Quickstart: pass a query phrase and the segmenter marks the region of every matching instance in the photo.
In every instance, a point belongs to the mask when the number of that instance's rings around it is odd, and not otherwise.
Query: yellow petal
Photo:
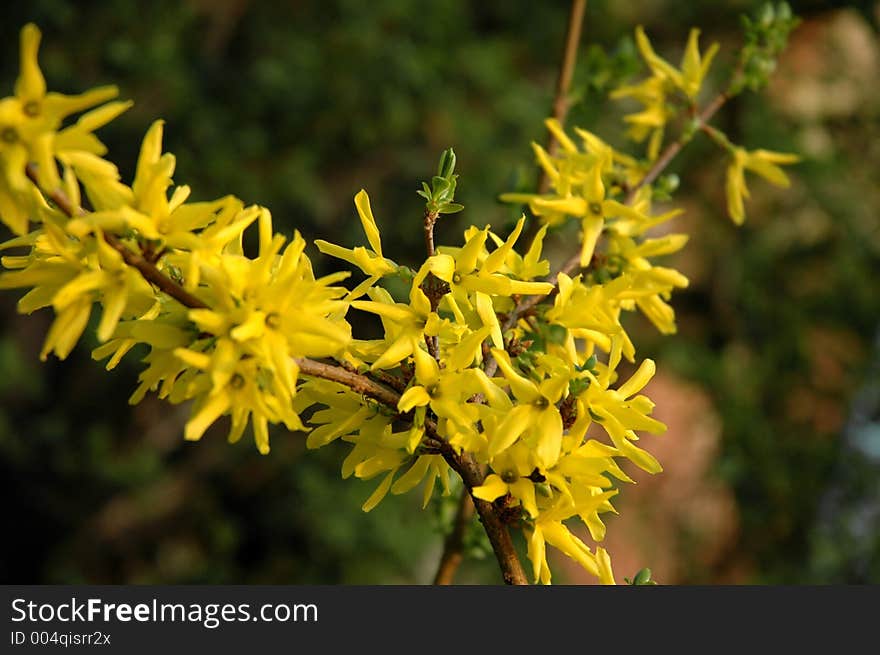
[[[601,583],[605,585],[616,585],[611,565],[611,560],[610,556],[605,549],[601,547],[596,547],[596,559],[599,571],[599,578]]]
[[[197,403],[190,418],[187,422],[185,429],[184,436],[186,440],[199,440],[210,425],[214,423],[229,407],[230,403],[228,394],[224,392],[216,394],[202,397]]]
[[[402,394],[398,402],[398,409],[402,412],[407,412],[411,410],[415,407],[428,405],[431,399],[425,388],[421,386],[416,386],[410,388]]]
[[[416,486],[424,477],[431,462],[431,456],[419,456],[407,472],[395,481],[391,489],[391,494],[398,495],[407,492]]]
[[[485,259],[481,268],[481,272],[493,273],[497,271],[504,263],[513,248],[515,243],[522,231],[525,220],[524,214],[517,222],[516,226],[503,245],[497,248]]]
[[[473,488],[471,493],[476,498],[491,502],[508,493],[508,484],[504,482],[500,476],[496,474],[489,474],[482,485]]]
[[[526,478],[521,477],[510,485],[510,493],[521,501],[523,509],[533,518],[538,517],[538,509],[536,501],[535,487],[533,482]]]
[[[46,87],[44,78],[38,63],[38,51],[41,38],[41,32],[35,24],[29,23],[22,28],[20,36],[20,74],[15,84],[15,94],[25,102],[41,100],[45,93]]]
[[[91,312],[92,302],[87,299],[79,299],[60,312],[50,328],[39,358],[44,361],[53,350],[58,358],[62,360],[66,358],[72,350],[85,328]]]
[[[632,396],[639,392],[650,380],[654,375],[656,371],[656,366],[653,360],[649,359],[645,359],[634,374],[630,377],[628,381],[619,387],[617,391],[625,398]]]
[[[642,449],[634,445],[631,441],[624,439],[618,445],[621,454],[629,459],[635,464],[647,472],[654,474],[662,472],[663,468],[653,455]]]
[[[127,289],[121,285],[116,288],[105,292],[102,300],[103,308],[101,319],[97,329],[97,337],[100,342],[105,342],[110,338],[115,330],[127,302]]]
[[[587,202],[584,198],[571,196],[563,198],[546,198],[536,197],[530,202],[530,206],[533,212],[539,216],[549,212],[559,212],[575,216],[582,216],[587,213]]]
[[[558,410],[554,406],[541,411],[535,425],[538,438],[535,453],[539,466],[544,469],[552,468],[557,462],[559,458],[562,444],[563,428],[562,420]]]
[[[509,385],[515,397],[522,403],[531,403],[538,399],[540,395],[536,384],[527,378],[521,375],[514,369],[508,353],[506,351],[496,348],[492,348],[492,354]]]
[[[476,309],[483,325],[490,327],[490,333],[494,346],[499,349],[504,347],[500,324],[493,306],[491,298],[487,295],[480,292],[475,292],[475,299]]]
[[[604,220],[603,216],[586,215],[582,220],[582,242],[580,264],[583,267],[587,267],[592,259],[598,239],[601,234],[604,227]]]
[[[361,509],[365,512],[369,512],[377,506],[389,491],[393,480],[393,476],[395,471],[391,471],[384,479],[363,505]]]
[[[554,118],[545,119],[545,125],[556,140],[565,151],[571,153],[577,153],[577,147],[574,143],[565,133],[559,121]]]
[[[76,127],[85,132],[91,132],[105,125],[113,120],[134,105],[132,101],[113,101],[105,104],[84,114],[77,120]]]
[[[268,429],[267,420],[265,416],[259,415],[253,415],[252,420],[255,442],[258,450],[261,454],[265,455],[270,452]]]
[[[546,544],[544,539],[543,532],[539,526],[535,525],[528,537],[528,557],[532,565],[535,583],[540,581],[548,585],[550,581],[550,575],[549,568],[546,561]]]
[[[380,235],[375,219],[371,210],[369,197],[365,190],[361,189],[355,196],[355,203],[364,231],[371,246],[378,256],[382,257],[382,253]]]

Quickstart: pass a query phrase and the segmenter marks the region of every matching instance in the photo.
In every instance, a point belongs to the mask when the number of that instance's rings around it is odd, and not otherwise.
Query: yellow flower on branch
[[[372,364],[372,370],[391,368],[414,353],[425,336],[438,336],[441,328],[441,320],[437,313],[432,311],[430,302],[424,292],[420,289],[416,277],[410,292],[410,303],[396,303],[385,290],[375,288],[370,290],[370,296],[376,299],[368,301],[358,300],[351,302],[351,307],[379,315],[382,320],[386,333],[381,355]]]
[[[726,188],[728,215],[738,226],[745,221],[744,200],[750,197],[750,193],[745,181],[745,170],[749,170],[761,176],[772,184],[781,187],[788,187],[790,183],[788,177],[778,165],[791,164],[801,161],[799,156],[793,154],[776,152],[762,149],[748,151],[740,147],[735,147],[726,174]]]
[[[27,231],[28,213],[34,199],[29,190],[32,186],[26,175],[26,166],[30,163],[36,164],[37,178],[42,189],[52,192],[62,184],[55,157],[63,158],[66,154],[80,152],[102,155],[107,149],[91,132],[109,122],[131,106],[131,102],[112,102],[82,115],[76,123],[62,129],[61,124],[68,116],[96,106],[116,96],[118,92],[115,86],[100,87],[79,95],[72,96],[46,91],[46,83],[37,60],[41,34],[35,24],[28,24],[21,30],[20,45],[20,72],[15,84],[14,96],[0,100],[0,219],[17,235]]]
[[[699,52],[698,41],[700,31],[695,28],[690,30],[688,42],[681,62],[680,69],[676,69],[655,53],[641,25],[636,30],[636,42],[642,56],[650,68],[654,77],[662,80],[685,93],[688,98],[695,99],[711,64],[719,48],[718,43],[713,44],[702,57]]]
[[[494,457],[511,446],[520,438],[526,439],[535,452],[536,464],[542,469],[551,468],[560,457],[563,433],[562,419],[556,404],[564,395],[569,381],[561,375],[549,375],[539,382],[532,381],[515,370],[507,352],[493,348],[492,353],[517,402],[489,439],[489,456]]]
[[[315,244],[322,253],[332,256],[355,265],[369,277],[349,293],[348,299],[352,300],[359,297],[381,277],[397,272],[398,266],[392,261],[384,257],[382,252],[381,237],[377,224],[371,209],[369,197],[366,191],[362,189],[355,195],[355,205],[365,234],[372,249],[359,246],[352,249],[345,248],[320,239],[316,240]]]
[[[528,548],[528,557],[531,562],[535,581],[544,584],[551,584],[551,572],[546,560],[546,546],[549,544],[580,564],[584,569],[599,579],[601,583],[611,585],[615,583],[608,554],[603,548],[597,547],[595,553],[562,522],[578,513],[574,503],[570,497],[561,494],[556,496],[555,501],[550,508],[542,510],[531,526],[526,528]]]
[[[704,54],[700,54],[698,43],[700,30],[691,29],[679,70],[655,53],[641,25],[636,30],[636,43],[643,58],[651,70],[652,75],[638,84],[620,86],[610,94],[613,99],[630,97],[644,105],[643,110],[627,115],[623,120],[631,125],[628,135],[636,142],[642,142],[649,134],[648,158],[653,161],[658,156],[666,124],[675,116],[676,111],[669,101],[670,94],[679,90],[692,102],[696,99],[719,47],[715,42]]]
[[[535,484],[529,477],[535,469],[534,455],[531,449],[524,444],[518,443],[492,458],[491,468],[494,472],[487,476],[482,485],[472,490],[473,496],[490,502],[508,494],[520,501],[523,508],[531,518],[536,518],[539,513],[536,497]]]

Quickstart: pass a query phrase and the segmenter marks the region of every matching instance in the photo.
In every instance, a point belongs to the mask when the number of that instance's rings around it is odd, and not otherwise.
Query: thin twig
[[[630,189],[624,201],[625,204],[631,204],[634,200],[639,189],[654,182],[688,141],[693,133],[703,127],[731,97],[728,92],[724,91],[719,93],[693,120],[692,130],[688,133],[687,138],[681,137],[667,146],[641,180]]]
[[[424,235],[427,257],[433,257],[435,253],[434,234],[435,225],[440,213],[426,209],[424,214],[423,223]],[[440,288],[439,282],[432,273],[429,273],[423,283],[422,288],[429,300],[432,313],[436,312],[443,294]],[[424,339],[427,349],[434,359],[439,362],[439,341],[437,336],[424,335]]]
[[[573,0],[568,21],[566,39],[560,63],[554,99],[552,105],[552,117],[558,121],[560,125],[564,125],[566,117],[571,105],[569,96],[576,63],[586,6],[586,0]],[[539,167],[537,194],[546,194],[550,187],[550,179],[544,167]],[[529,223],[523,236],[522,243],[526,244],[526,249],[531,244],[540,226],[539,221],[534,220]],[[549,131],[545,148],[552,158],[558,151],[559,144],[552,132]]]
[[[427,255],[430,259],[435,253],[434,236],[434,228],[439,215],[439,213],[435,211],[430,211],[426,209],[424,214],[423,225],[425,242]]]
[[[573,0],[568,22],[566,40],[561,61],[553,106],[553,116],[560,124],[564,124],[570,106],[569,93],[575,67],[584,17],[586,5],[586,0]],[[540,168],[538,187],[538,194],[544,194],[549,190],[550,180],[545,170]],[[552,158],[557,153],[559,145],[551,131],[548,136],[546,149]]]
[[[164,274],[152,263],[126,246],[122,241],[112,234],[104,233],[102,238],[121,255],[126,263],[140,272],[143,277],[167,295],[177,300],[186,307],[208,309],[209,305]]]
[[[467,490],[463,490],[460,498],[451,532],[446,536],[443,553],[434,579],[434,585],[453,585],[455,574],[464,558],[463,550],[466,533],[474,514],[475,509],[470,495]]]

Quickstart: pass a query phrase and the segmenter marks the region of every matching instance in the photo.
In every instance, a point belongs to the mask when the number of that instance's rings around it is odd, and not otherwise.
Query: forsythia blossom
[[[744,205],[743,200],[749,198],[749,191],[745,181],[745,170],[749,170],[759,175],[773,184],[780,187],[788,187],[790,183],[788,178],[778,164],[790,164],[798,162],[800,158],[793,154],[775,152],[761,149],[749,152],[740,147],[734,147],[730,162],[727,168],[726,183],[727,204],[729,216],[737,224],[742,224],[745,219]]]
[[[640,53],[651,72],[651,76],[638,84],[622,86],[611,94],[612,98],[632,98],[645,106],[641,111],[626,116],[624,120],[630,125],[629,136],[637,142],[641,142],[650,135],[648,155],[652,160],[657,157],[667,123],[676,115],[671,106],[671,97],[676,93],[682,93],[688,102],[694,102],[700,90],[719,47],[716,42],[702,56],[698,47],[699,29],[691,30],[680,68],[676,68],[656,54],[643,28],[639,26],[636,30],[636,42]]]

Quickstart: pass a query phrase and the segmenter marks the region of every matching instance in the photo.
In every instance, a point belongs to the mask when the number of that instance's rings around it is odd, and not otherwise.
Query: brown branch
[[[435,225],[440,212],[426,209],[424,213],[423,224],[424,235],[427,257],[431,257],[435,255],[434,232]],[[444,292],[441,288],[440,281],[430,272],[421,286],[429,300],[432,313],[436,312]],[[437,336],[424,335],[424,340],[428,351],[435,360],[439,362],[439,340]]]
[[[366,375],[375,380],[390,387],[401,394],[406,390],[407,384],[402,378],[388,373],[384,371],[379,370],[377,371],[368,371]]]
[[[568,21],[566,41],[562,56],[553,104],[553,116],[560,124],[564,124],[566,116],[570,107],[569,93],[575,67],[584,17],[586,5],[586,0],[573,0]],[[550,180],[545,170],[541,167],[538,185],[538,194],[544,194],[549,190]],[[546,149],[552,158],[557,153],[559,144],[551,132],[548,137]]]
[[[434,580],[434,585],[453,585],[455,574],[464,557],[463,553],[465,536],[474,514],[475,508],[468,491],[464,490],[461,495],[458,506],[452,530],[447,536],[444,542],[444,548]]]
[[[122,255],[124,261],[130,266],[138,270],[145,279],[154,285],[161,291],[187,307],[194,308],[209,309],[209,305],[193,294],[189,292],[180,285],[159,270],[155,265],[139,254],[131,250],[115,235],[104,233],[103,236],[105,241],[118,252]]]
[[[689,140],[694,133],[703,127],[731,97],[725,90],[718,94],[699,114],[694,117],[690,130],[668,145],[639,182],[629,189],[624,201],[625,204],[630,204],[634,201],[638,191],[644,186],[653,183],[666,168]]]
[[[497,560],[501,568],[504,582],[510,585],[525,585],[529,584],[520,562],[507,527],[492,503],[473,497],[472,492],[474,487],[481,485],[484,477],[480,467],[466,452],[457,458],[453,450],[451,458],[444,451],[444,458],[461,477],[471,497],[482,524],[488,536]]]
[[[423,223],[424,235],[427,255],[430,259],[435,253],[434,236],[434,228],[439,215],[438,211],[430,211],[426,209],[424,215]]]
[[[350,370],[339,365],[329,364],[306,358],[296,358],[295,362],[303,374],[340,383],[358,393],[371,398],[387,406],[396,410],[400,395],[395,391],[366,376]]]

